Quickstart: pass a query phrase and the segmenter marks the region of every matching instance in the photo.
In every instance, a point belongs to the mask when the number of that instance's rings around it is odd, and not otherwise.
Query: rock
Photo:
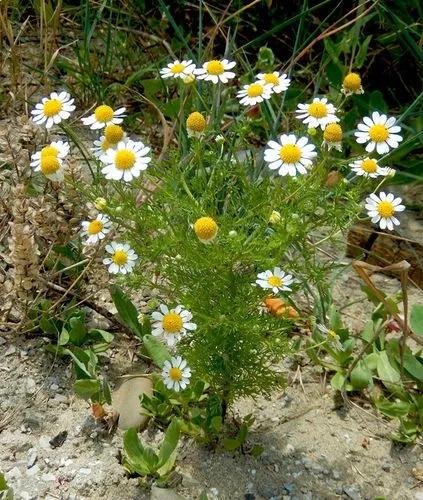
[[[82,475],[86,475],[86,476],[90,475],[92,471],[91,470],[90,468],[81,468],[78,470],[78,474]]]
[[[140,414],[141,410],[140,399],[140,394],[145,394],[152,397],[153,391],[153,385],[151,379],[146,376],[140,376],[126,379],[118,389],[113,392],[112,397],[112,407],[119,416],[118,421],[118,428],[125,430],[132,427],[141,429],[145,427],[148,421],[148,417]]]
[[[419,492],[416,492],[414,498],[416,500],[423,500],[423,491]]]
[[[57,383],[52,383],[50,386],[50,390],[55,391],[57,391],[59,389],[59,385],[55,384]]]
[[[389,472],[392,470],[393,465],[391,461],[387,460],[386,460],[382,463],[381,467],[384,471]]]
[[[332,474],[334,479],[337,480],[341,479],[340,478],[340,473],[338,471],[334,470],[333,470]]]
[[[6,351],[4,354],[4,356],[14,355],[12,354],[16,353],[16,347],[14,345],[10,345],[10,346]]]
[[[37,450],[33,448],[31,448],[28,453],[27,458],[27,468],[29,469],[34,466],[36,462],[38,457],[37,452]]]
[[[181,496],[171,489],[167,489],[156,487],[158,486],[153,486],[151,489],[151,493],[150,500],[186,500]]]
[[[49,440],[50,447],[54,449],[59,447],[62,446],[66,439],[67,439],[68,433],[66,430],[64,430]]]
[[[355,488],[351,487],[345,487],[344,486],[343,491],[347,496],[347,497],[352,499],[353,500],[361,500],[361,496]]]
[[[37,388],[35,380],[31,378],[27,378],[25,382],[25,390],[26,394],[31,395],[32,395],[36,392]]]
[[[15,467],[11,469],[8,473],[8,477],[12,479],[12,478],[15,479],[19,478],[23,475],[22,474],[20,470],[16,465]]]
[[[38,441],[40,446],[45,450],[46,450],[50,451],[51,449],[49,441],[50,441],[50,438],[46,436],[41,436]]]
[[[47,482],[48,481],[54,481],[56,480],[56,476],[52,473],[46,473],[41,476],[41,478],[42,480]]]
[[[27,476],[32,477],[34,476],[37,477],[39,476],[41,469],[39,465],[37,464],[33,466],[27,471]]]
[[[6,342],[6,340],[2,337],[0,337],[0,346],[5,344]]]

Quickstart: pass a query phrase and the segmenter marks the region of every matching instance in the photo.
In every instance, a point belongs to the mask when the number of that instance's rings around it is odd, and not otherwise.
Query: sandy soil
[[[66,363],[43,351],[43,338],[26,338],[4,334],[0,342],[0,369],[2,376],[0,391],[1,420],[0,425],[0,470],[4,471],[18,499],[144,499],[200,498],[203,492],[210,498],[235,499],[319,499],[346,498],[359,499],[380,497],[423,500],[423,484],[416,478],[423,465],[423,450],[421,446],[408,447],[394,446],[387,437],[395,427],[395,423],[384,420],[364,401],[354,400],[349,408],[341,404],[317,368],[307,365],[297,370],[288,358],[284,364],[291,383],[285,391],[274,395],[271,400],[241,400],[233,411],[237,417],[251,413],[257,418],[248,440],[264,447],[264,453],[256,459],[248,455],[204,448],[189,440],[184,440],[180,446],[177,469],[180,478],[173,490],[145,490],[138,485],[137,479],[126,477],[117,457],[122,444],[121,432],[110,435],[91,418],[86,404],[72,394],[72,368]],[[104,366],[112,383],[117,383],[120,375],[142,369],[142,363],[134,356],[136,350],[121,339],[105,359]],[[358,296],[360,281],[348,273],[344,273],[333,290],[340,303],[354,302]],[[372,309],[366,301],[346,308],[347,320],[358,330]],[[399,289],[398,281],[380,275],[376,280],[391,294]],[[61,446],[54,448],[48,442],[64,430],[68,434]],[[161,438],[159,430],[147,429],[143,436],[159,442]],[[410,290],[410,303],[417,301],[419,291]]]

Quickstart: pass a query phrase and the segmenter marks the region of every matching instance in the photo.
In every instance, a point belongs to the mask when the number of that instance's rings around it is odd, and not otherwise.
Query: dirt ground
[[[233,411],[238,417],[250,413],[257,417],[248,441],[263,446],[265,452],[257,459],[246,454],[211,451],[189,440],[181,442],[177,463],[178,481],[173,490],[153,488],[151,492],[140,487],[136,478],[127,478],[118,460],[122,442],[121,432],[110,435],[93,420],[85,403],[72,394],[72,368],[66,363],[43,351],[43,338],[28,338],[3,334],[0,341],[0,371],[3,379],[0,388],[0,469],[4,472],[18,499],[153,499],[198,498],[205,492],[209,498],[234,499],[372,499],[377,498],[423,500],[423,484],[417,479],[423,465],[423,449],[421,445],[406,447],[393,445],[387,437],[396,425],[376,414],[368,403],[356,400],[347,408],[337,401],[334,393],[317,368],[305,365],[299,372],[288,359],[283,363],[291,383],[284,392],[275,393],[271,400],[241,400]],[[120,375],[144,369],[136,356],[130,361],[135,352],[126,340],[118,342],[103,364],[112,383],[117,383]],[[339,279],[334,291],[339,303],[353,302],[360,296],[358,279],[348,271]],[[345,310],[347,321],[358,330],[370,313],[370,304],[358,302]],[[390,293],[399,289],[398,280],[380,276],[375,279]],[[161,432],[148,428],[143,437],[160,443]],[[63,443],[54,449],[49,441],[65,430],[67,435]],[[410,303],[416,302],[420,291],[410,289]]]

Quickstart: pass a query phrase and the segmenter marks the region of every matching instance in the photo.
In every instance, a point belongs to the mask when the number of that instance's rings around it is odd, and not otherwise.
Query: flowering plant
[[[69,145],[53,141],[34,155],[32,165],[50,181],[70,184],[98,209],[91,219],[82,222],[82,244],[97,245],[110,274],[131,288],[160,295],[161,305],[151,314],[152,334],[170,348],[172,356],[161,369],[166,389],[182,392],[196,379],[205,381],[221,401],[223,417],[229,404],[237,397],[267,394],[284,382],[279,362],[289,349],[288,336],[304,313],[306,300],[325,329],[326,315],[323,305],[334,263],[318,260],[318,252],[327,253],[322,245],[350,226],[366,209],[369,217],[383,229],[392,230],[400,221],[394,214],[405,209],[399,199],[378,189],[392,173],[381,156],[399,145],[401,128],[395,119],[374,110],[357,125],[356,145],[349,140],[354,131],[344,130],[343,117],[351,95],[364,92],[359,74],[347,74],[340,89],[330,89],[329,95],[310,99],[283,113],[283,97],[294,79],[280,71],[259,74],[235,93],[236,63],[228,59],[213,59],[196,66],[191,60],[171,61],[160,73],[170,92],[180,95],[183,103],[172,123],[173,143],[169,138],[169,129],[164,129],[165,142],[160,154],[121,126],[130,111],[101,104],[81,123],[104,134],[94,140],[91,153],[83,156],[92,174],[91,187],[75,185],[65,172]],[[49,126],[60,124],[67,133],[71,129],[63,124],[74,108],[69,95],[63,92],[44,99],[36,107],[34,119]],[[69,136],[82,152],[87,150],[76,129]],[[268,308],[269,299],[281,298],[288,307]],[[167,128],[165,115],[158,109]]]

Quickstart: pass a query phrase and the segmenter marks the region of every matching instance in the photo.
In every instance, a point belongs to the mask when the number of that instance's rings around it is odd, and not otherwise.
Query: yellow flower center
[[[122,140],[124,133],[123,129],[119,125],[111,124],[105,128],[105,137],[108,142],[112,144],[115,144]]]
[[[315,118],[322,118],[326,116],[327,116],[327,108],[326,104],[319,102],[315,102],[313,103],[308,105],[308,111],[309,115]]]
[[[280,277],[272,275],[267,280],[269,284],[273,287],[281,287],[283,283],[283,281]]]
[[[44,175],[49,175],[53,174],[59,170],[60,166],[59,160],[54,156],[46,156],[41,158],[41,159],[40,165],[41,171]]]
[[[164,329],[166,333],[173,334],[177,333],[181,330],[183,326],[183,322],[182,319],[179,314],[178,314],[174,312],[170,312],[164,316],[162,322],[163,329]]]
[[[104,139],[101,145],[101,149],[104,151],[107,151],[111,146],[111,144],[105,139]]]
[[[100,220],[95,220],[90,222],[87,228],[87,233],[90,235],[94,235],[99,233],[103,229],[104,225]]]
[[[195,222],[194,227],[194,231],[197,236],[200,240],[204,240],[207,241],[212,239],[215,237],[218,230],[218,226],[216,222],[210,217],[201,217]]]
[[[126,264],[128,260],[128,258],[127,253],[123,250],[116,250],[113,255],[112,258],[113,262],[118,265],[121,266]]]
[[[43,106],[44,115],[48,117],[52,117],[56,115],[61,111],[63,106],[62,102],[57,99],[51,99],[47,101],[46,101]]]
[[[340,142],[342,139],[342,129],[340,125],[336,123],[331,123],[326,126],[324,130],[323,137],[325,141],[330,142]]]
[[[263,90],[263,86],[257,83],[255,83],[248,86],[247,93],[249,97],[256,97],[262,95],[264,88]]]
[[[327,335],[327,339],[330,341],[335,341],[339,338],[338,337],[337,333],[333,330],[328,330]]]
[[[52,156],[56,157],[58,154],[58,149],[52,146],[47,146],[41,149],[41,158],[48,156]]]
[[[195,132],[203,132],[206,126],[206,121],[202,114],[198,112],[192,112],[188,117],[186,123],[187,128]]]
[[[372,141],[377,142],[382,142],[386,140],[388,138],[389,134],[388,129],[383,125],[373,125],[369,130],[369,136]]]
[[[181,369],[176,367],[173,367],[169,369],[169,378],[173,381],[177,381],[177,382],[181,381],[183,377],[182,375],[182,371]]]
[[[279,79],[277,76],[272,73],[267,73],[265,74],[264,75],[264,81],[268,84],[278,85],[279,83]]]
[[[135,153],[127,149],[117,150],[115,157],[115,166],[120,170],[126,170],[132,168],[136,161],[136,158]]]
[[[97,121],[103,123],[107,122],[113,119],[114,113],[113,109],[109,106],[105,105],[100,105],[95,109],[94,114]]]
[[[361,169],[367,173],[373,173],[377,171],[377,163],[375,160],[371,159],[366,159],[368,160],[364,160],[361,164]]]
[[[345,76],[343,83],[344,88],[351,91],[355,91],[360,89],[361,85],[361,78],[359,74],[355,73],[350,73]]]
[[[281,147],[279,152],[280,158],[284,163],[295,163],[299,161],[301,157],[301,150],[298,146],[291,144],[287,144]]]
[[[224,67],[222,63],[218,60],[211,60],[207,65],[207,72],[211,75],[220,75],[225,72],[224,71]]]
[[[184,71],[185,67],[185,65],[181,63],[177,64],[176,64],[170,69],[171,73],[176,74],[178,74]]]
[[[380,201],[377,206],[377,208],[378,212],[381,217],[389,217],[393,216],[394,212],[395,212],[393,204],[391,202],[384,200],[386,201]]]

